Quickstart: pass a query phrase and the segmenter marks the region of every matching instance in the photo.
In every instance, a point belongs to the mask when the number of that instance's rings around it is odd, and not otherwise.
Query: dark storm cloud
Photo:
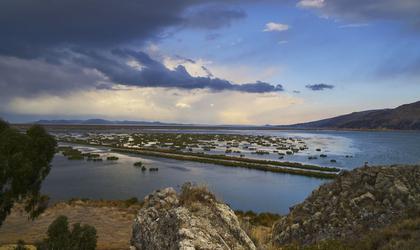
[[[72,45],[94,48],[120,45],[135,41],[140,42],[154,37],[166,27],[179,26],[193,26],[199,28],[218,28],[229,24],[231,20],[244,17],[244,13],[238,10],[212,7],[205,8],[207,2],[226,4],[222,1],[198,0],[114,0],[67,0],[53,1],[43,0],[39,1],[27,0],[1,0],[0,5],[0,53],[14,56],[31,57],[44,53],[46,48]],[[201,21],[197,19],[200,15],[202,17]]]
[[[25,91],[31,94],[46,92],[55,93],[76,89],[97,88],[112,88],[112,83],[145,87],[171,87],[187,89],[206,88],[213,90],[233,90],[258,93],[283,90],[281,86],[273,86],[267,83],[259,82],[246,85],[237,85],[225,80],[213,77],[208,69],[209,77],[192,77],[182,65],[172,71],[143,52],[136,52],[123,48],[142,45],[145,41],[156,39],[169,27],[215,29],[228,25],[233,21],[245,17],[245,13],[228,4],[236,0],[221,1],[217,0],[93,0],[63,0],[59,1],[47,0],[2,0],[0,4],[0,55],[3,60],[0,64],[0,85],[6,89],[9,95],[23,95]],[[129,65],[129,60],[140,63],[141,71]],[[97,74],[86,74],[86,72],[97,72]],[[187,59],[191,63],[195,63],[192,59]]]
[[[31,57],[45,53],[45,49],[76,46],[95,48],[106,48],[120,46],[135,41],[136,45],[150,39],[162,37],[162,31],[169,27],[190,27],[206,29],[214,29],[230,25],[232,21],[246,17],[246,13],[237,7],[236,3],[255,2],[252,0],[122,0],[41,0],[37,1],[29,0],[1,0],[0,5],[0,53],[4,55]]]
[[[334,87],[334,85],[330,85],[322,83],[318,84],[306,85],[305,87],[313,91],[320,91],[328,89],[333,89]]]
[[[281,85],[274,86],[264,82],[260,82],[238,85],[222,79],[207,77],[194,77],[189,74],[183,65],[178,65],[174,70],[169,69],[159,62],[153,59],[145,53],[126,49],[114,49],[111,54],[105,55],[90,51],[78,51],[81,52],[70,59],[79,65],[96,69],[103,73],[110,81],[121,84],[144,87],[164,87],[188,89],[201,89],[205,88],[216,91],[228,90],[232,90],[255,93],[260,93],[278,91],[284,91]],[[134,62],[140,67],[134,67],[127,64],[127,62]],[[188,62],[194,62],[192,59]]]
[[[38,95],[44,93],[62,94],[64,92],[78,90],[93,86],[95,84],[106,80],[96,70],[86,70],[78,65],[70,64],[65,64],[59,65],[47,63],[39,60],[35,61],[9,57],[0,56],[0,90],[0,99],[3,101],[18,96],[27,96]]]

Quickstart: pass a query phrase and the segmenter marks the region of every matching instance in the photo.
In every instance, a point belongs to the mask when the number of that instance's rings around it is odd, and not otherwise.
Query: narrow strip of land
[[[117,148],[113,148],[112,151],[122,153],[129,153],[150,156],[174,159],[178,160],[199,162],[202,163],[207,163],[221,165],[229,167],[236,167],[252,169],[270,172],[279,173],[284,173],[312,177],[328,179],[335,178],[338,172],[327,171],[311,169],[303,169],[303,164],[298,167],[287,166],[278,164],[270,164],[271,161],[257,160],[253,163],[253,159],[247,159],[236,157],[226,157],[230,159],[221,159],[223,155],[214,155],[202,154],[188,155],[176,153],[168,153],[157,151],[152,151],[141,149],[133,149]]]
[[[293,162],[284,162],[268,160],[263,160],[246,158],[229,156],[189,152],[184,152],[175,150],[155,148],[151,147],[145,148],[129,148],[118,146],[93,144],[83,141],[78,140],[76,141],[61,141],[63,142],[94,146],[105,146],[111,148],[113,152],[124,153],[137,154],[141,155],[173,159],[185,161],[189,161],[214,164],[230,167],[236,167],[252,169],[276,173],[282,173],[312,177],[326,179],[330,179],[335,178],[340,171],[338,168],[318,166]]]

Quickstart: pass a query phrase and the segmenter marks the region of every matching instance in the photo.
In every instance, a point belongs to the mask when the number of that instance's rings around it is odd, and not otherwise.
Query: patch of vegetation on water
[[[119,157],[113,156],[108,156],[106,159],[109,161],[115,161],[119,160]]]
[[[148,171],[147,170],[147,169],[145,165],[140,161],[136,162],[132,165],[136,167],[136,168],[140,168],[142,172]],[[158,171],[158,168],[154,168],[153,167],[149,168],[149,171],[153,172],[154,171]]]
[[[98,162],[102,162],[104,160],[101,158],[87,158],[88,161]]]
[[[288,167],[308,170],[312,170],[338,173],[340,170],[339,168],[331,167],[326,167],[314,165],[298,163],[296,162],[284,162],[269,160],[252,159],[248,158],[244,158],[233,156],[220,155],[212,154],[196,153],[184,152],[180,152],[172,150],[162,149],[152,149],[141,148],[137,149],[119,148],[114,148],[113,151],[121,150],[125,152],[128,152],[123,150],[132,150],[132,152],[152,152],[174,154],[184,156],[190,156],[207,158],[225,160],[234,161],[238,161],[247,163],[264,164],[277,166],[282,167]]]
[[[98,133],[85,134],[81,137],[76,138],[68,135],[57,135],[61,141],[79,143],[87,143],[91,145],[100,145],[116,147],[138,148],[145,147],[152,149],[167,149],[181,151],[201,151],[203,152],[216,150],[227,154],[244,150],[262,155],[267,154],[274,149],[296,153],[308,149],[308,147],[302,139],[297,138],[261,135],[216,134],[185,134],[145,132],[146,133],[118,134],[96,134]]]
[[[87,160],[94,160],[99,158],[100,156],[100,154],[96,153],[83,153],[83,156],[87,158]]]
[[[98,162],[102,162],[104,160],[101,158],[101,155],[97,153],[92,153],[88,152],[86,153],[82,153],[82,151],[78,149],[74,149],[73,147],[69,146],[60,146],[57,148],[57,152],[61,152],[63,156],[67,157],[68,160],[82,160],[86,159],[88,161]]]
[[[138,167],[143,167],[143,163],[140,161],[136,162],[133,164],[133,166]]]
[[[63,156],[67,157],[68,160],[83,160],[84,158],[84,156],[80,150],[72,148],[73,147],[59,147],[59,151],[63,154]]]
[[[270,161],[257,160],[241,158],[237,157],[231,157],[223,158],[227,156],[214,155],[194,154],[189,154],[163,153],[158,151],[125,149],[119,148],[115,148],[111,151],[122,153],[130,153],[151,156],[175,159],[178,160],[191,161],[203,163],[207,163],[221,165],[231,167],[236,167],[260,170],[278,173],[283,173],[307,176],[309,177],[324,178],[330,179],[336,177],[335,173],[322,172],[316,171],[311,171],[302,169],[284,168],[268,165]],[[298,163],[290,163],[287,165],[300,167],[304,168],[305,165]]]
[[[68,156],[67,159],[70,160],[84,160],[84,157],[83,156],[75,155],[73,156]]]
[[[132,150],[134,151],[122,151],[128,153],[132,152],[144,155],[214,164],[235,167],[240,167],[272,172],[302,175],[320,178],[333,178],[342,170],[334,167],[328,167],[285,161],[258,159],[247,158],[243,152],[250,154],[255,154],[263,157],[273,152],[279,155],[277,159],[282,160],[287,154],[291,156],[309,148],[302,139],[289,137],[250,135],[226,134],[186,134],[164,133],[147,133],[119,134],[93,134],[85,135],[84,139],[65,136],[60,138],[64,141],[89,145],[102,145],[114,148],[120,150]],[[214,150],[221,153],[215,155]],[[314,156],[310,160],[318,158]],[[321,158],[325,158],[322,154]],[[209,151],[213,152],[205,153]]]

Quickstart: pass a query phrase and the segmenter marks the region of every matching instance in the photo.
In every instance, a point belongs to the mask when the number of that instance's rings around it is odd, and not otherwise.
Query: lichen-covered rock
[[[203,249],[242,249],[246,250],[255,248],[254,244],[242,229],[236,216],[232,210],[226,205],[217,201],[214,196],[205,189],[187,184],[183,186],[181,194],[178,196],[174,189],[168,188],[157,191],[145,198],[145,203],[143,208],[139,212],[134,222],[131,243],[134,248],[138,250],[180,249],[184,250]]]
[[[272,239],[277,245],[284,245],[292,243],[305,244],[311,244],[327,239],[351,239],[360,236],[373,229],[384,227],[410,214],[420,212],[420,166],[386,166],[382,167],[365,167],[342,173],[338,178],[332,182],[323,185],[316,190],[302,203],[292,208],[289,215],[284,217],[274,225]]]

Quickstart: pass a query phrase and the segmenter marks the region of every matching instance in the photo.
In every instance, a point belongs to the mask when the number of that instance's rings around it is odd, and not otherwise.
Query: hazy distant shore
[[[413,132],[420,132],[420,130],[404,129],[392,129],[384,128],[378,129],[358,128],[305,128],[282,126],[252,126],[218,125],[146,125],[114,124],[46,124],[42,124],[46,129],[50,131],[68,129],[78,129],[87,130],[91,129],[100,130],[117,129],[121,128],[128,129],[158,129],[197,130],[271,130],[286,131],[290,130],[303,131],[354,131],[385,132],[390,131]],[[33,124],[29,123],[12,123],[11,126],[20,129],[25,129],[29,128]]]

